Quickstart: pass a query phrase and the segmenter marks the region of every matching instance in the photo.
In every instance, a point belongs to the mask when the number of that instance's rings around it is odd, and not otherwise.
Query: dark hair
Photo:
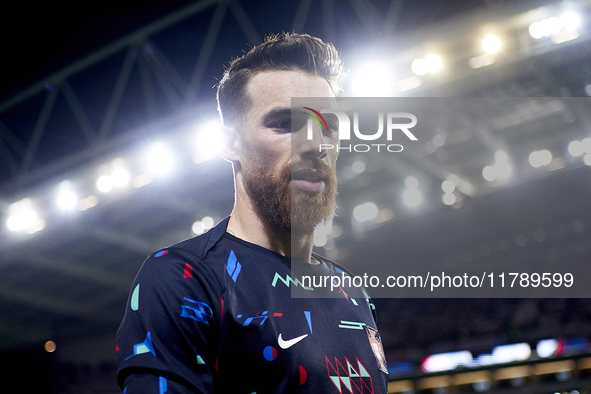
[[[217,94],[218,110],[223,124],[232,125],[239,121],[243,121],[252,104],[251,99],[247,94],[246,87],[251,77],[262,71],[276,71],[280,70],[291,71],[298,70],[322,77],[328,82],[336,96],[342,89],[342,83],[345,75],[344,66],[339,54],[334,45],[324,42],[320,39],[307,34],[289,33],[280,34],[267,36],[262,44],[254,47],[247,53],[241,57],[231,61],[218,85]]]

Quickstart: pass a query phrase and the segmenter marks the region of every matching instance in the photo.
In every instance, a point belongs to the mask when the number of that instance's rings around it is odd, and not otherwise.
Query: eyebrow
[[[267,124],[274,121],[281,119],[291,118],[291,107],[287,107],[289,108],[276,108],[272,109],[265,114],[262,119],[263,124]]]

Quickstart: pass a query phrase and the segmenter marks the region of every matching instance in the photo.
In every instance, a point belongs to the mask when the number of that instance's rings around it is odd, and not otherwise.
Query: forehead
[[[319,76],[306,73],[302,71],[264,71],[257,74],[251,78],[247,86],[247,91],[252,101],[251,111],[256,111],[260,113],[275,107],[282,107],[286,108],[291,107],[291,97],[334,97],[334,94],[328,82],[323,78]]]

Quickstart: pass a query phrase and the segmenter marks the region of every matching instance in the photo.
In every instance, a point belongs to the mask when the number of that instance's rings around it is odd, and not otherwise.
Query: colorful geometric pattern
[[[344,358],[347,368],[344,368],[342,363],[334,356],[334,365],[330,362],[328,357],[326,355],[325,357],[327,367],[328,375],[335,387],[338,389],[339,393],[343,393],[343,386],[347,389],[349,393],[365,393],[374,394],[373,382],[371,377],[367,370],[358,358],[356,358],[357,366],[356,370],[346,357]]]
[[[227,262],[226,269],[231,278],[235,283],[237,279],[237,278],[240,273],[242,265],[239,263],[235,254],[234,251],[231,251]]]
[[[274,361],[276,359],[277,355],[277,350],[275,347],[271,346],[268,346],[264,348],[263,352],[263,356],[266,360],[270,361]]]
[[[304,311],[305,317],[306,315],[306,320],[307,320],[311,335],[312,334],[313,334],[312,328],[311,315],[310,311]]]
[[[165,394],[167,390],[167,381],[163,376],[159,377],[159,394]]]
[[[341,320],[339,325],[338,326],[339,328],[350,329],[363,330],[366,324],[362,322],[358,322]]]
[[[301,286],[306,290],[313,291],[315,290],[311,287],[304,286],[300,281],[300,280],[296,278],[295,282],[288,273],[285,278],[285,280],[277,271],[272,282],[272,286],[276,288],[277,281],[279,280],[285,284],[285,286],[290,287],[290,283],[292,283],[296,286]]]
[[[156,355],[154,347],[152,343],[151,337],[151,333],[149,332],[148,332],[144,341],[141,343],[134,345],[134,351],[132,355],[126,358],[126,360],[134,356],[135,356],[146,353],[152,353],[153,356],[156,357]]]
[[[185,297],[184,296],[184,300],[188,301],[197,305],[198,308],[193,307],[184,305],[181,305],[182,311],[180,316],[182,317],[189,318],[202,323],[209,324],[205,317],[209,318],[213,318],[213,313],[211,307],[207,303],[199,301],[192,300]]]
[[[131,308],[133,311],[137,311],[139,308],[139,294],[140,284],[137,284],[137,285],[133,291],[130,303]]]

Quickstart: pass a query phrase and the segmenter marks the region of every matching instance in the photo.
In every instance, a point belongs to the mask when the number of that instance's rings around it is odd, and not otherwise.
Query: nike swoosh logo
[[[283,349],[286,349],[294,345],[309,335],[305,334],[295,338],[288,340],[283,340],[280,332],[278,339],[279,346]]]

